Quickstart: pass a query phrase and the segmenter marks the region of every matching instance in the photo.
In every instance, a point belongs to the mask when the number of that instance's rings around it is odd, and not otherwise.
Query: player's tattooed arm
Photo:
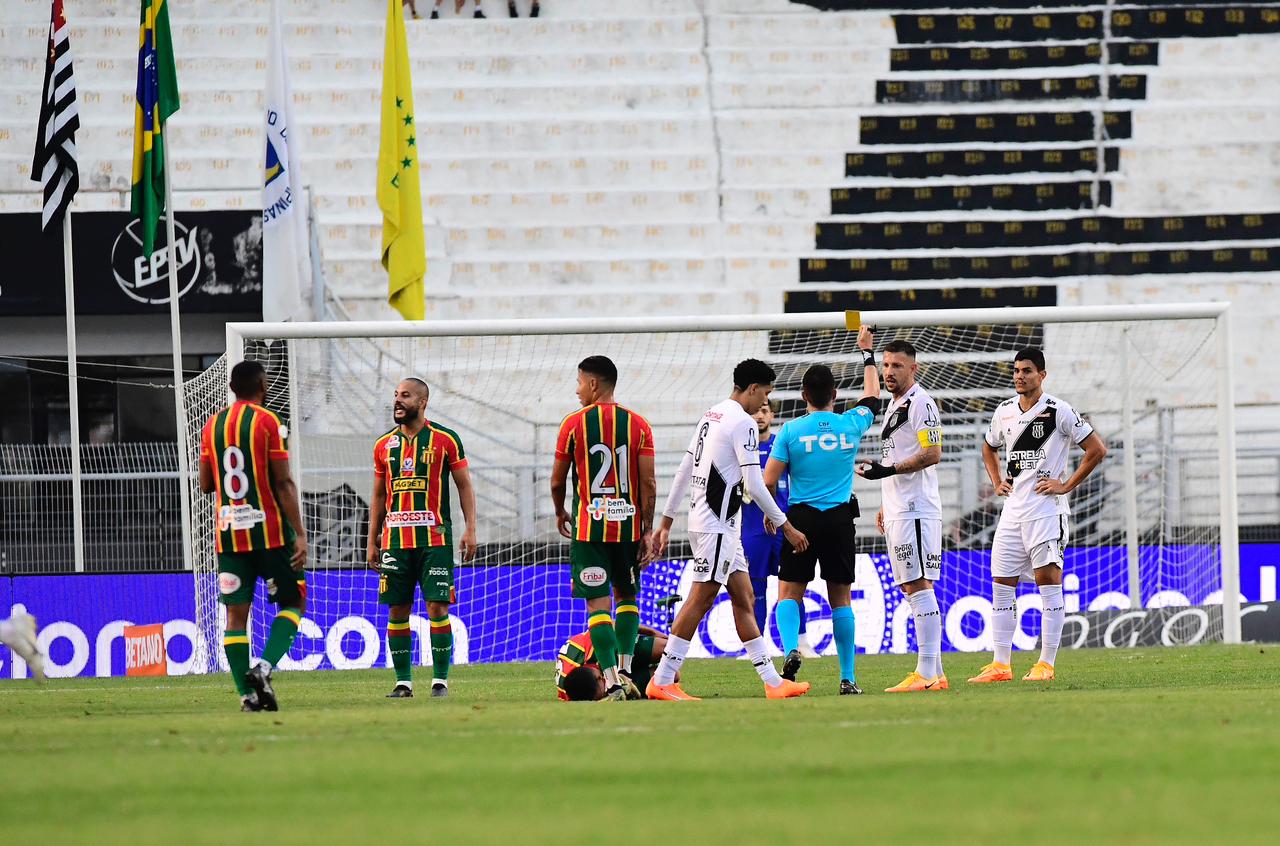
[[[895,465],[899,474],[903,474],[915,472],[940,463],[942,450],[941,446],[932,446],[923,449],[915,455]]]
[[[1108,449],[1096,432],[1091,434],[1080,444],[1084,451],[1084,455],[1078,467],[1065,482],[1055,479],[1043,478],[1037,482],[1035,488],[1036,492],[1045,495],[1059,495],[1069,493],[1088,477],[1107,455]]]

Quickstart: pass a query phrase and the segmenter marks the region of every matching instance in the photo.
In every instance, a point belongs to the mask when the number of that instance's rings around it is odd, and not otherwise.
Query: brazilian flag
[[[166,0],[141,0],[141,6],[132,181],[131,213],[140,219],[144,255],[150,255],[154,248],[155,233],[159,218],[165,212],[165,184],[163,127],[168,118],[179,109],[179,96]]]

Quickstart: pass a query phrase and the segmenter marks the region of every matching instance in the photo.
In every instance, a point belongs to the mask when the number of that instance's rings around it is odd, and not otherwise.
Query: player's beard
[[[393,408],[393,421],[399,425],[411,425],[418,419],[418,408],[410,407]]]

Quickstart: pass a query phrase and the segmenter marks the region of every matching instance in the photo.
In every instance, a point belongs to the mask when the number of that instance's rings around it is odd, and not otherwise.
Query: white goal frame
[[[1240,643],[1239,556],[1235,411],[1229,302],[1198,302],[1169,304],[883,311],[657,317],[411,321],[399,322],[372,321],[253,323],[226,323],[227,370],[243,359],[246,340],[266,340],[475,336],[707,332],[711,331],[846,330],[865,324],[881,328],[909,328],[933,326],[966,326],[988,323],[1076,323],[1213,318],[1216,322],[1216,406],[1217,414],[1223,638],[1226,643]],[[1131,586],[1137,584],[1138,550],[1138,517],[1132,483],[1125,504]],[[1129,471],[1135,455],[1126,447],[1124,460]],[[1125,423],[1131,423],[1132,410],[1126,402]],[[290,387],[290,405],[297,403],[297,391]],[[1132,442],[1132,432],[1124,432],[1126,446]],[[295,463],[300,451],[292,449]]]

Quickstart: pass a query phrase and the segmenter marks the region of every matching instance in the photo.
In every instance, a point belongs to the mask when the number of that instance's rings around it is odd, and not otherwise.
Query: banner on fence
[[[193,578],[189,573],[18,577],[0,580],[0,616],[19,604],[41,619],[40,642],[48,654],[51,677],[124,675],[131,660],[154,656],[162,643],[164,671],[173,676],[190,672],[195,637]],[[571,599],[568,564],[466,567],[457,569],[458,603],[452,607],[456,663],[553,659],[561,643],[586,626],[581,601]],[[1202,592],[1161,589],[1148,598],[1149,609],[1128,609],[1120,577],[1114,574],[1086,580],[1073,575],[1070,556],[1064,596],[1068,613],[1063,646],[1146,646],[1196,643],[1220,628],[1220,613],[1207,584]],[[329,570],[308,573],[310,609],[282,669],[348,669],[390,665],[385,643],[386,609],[376,603],[377,575],[368,570]],[[862,556],[853,595],[860,652],[906,652],[915,648],[909,609],[892,583],[885,556]],[[944,573],[958,574],[937,584],[944,616],[944,647],[957,652],[990,649],[990,597],[985,586],[984,553],[950,552],[945,554]],[[1241,548],[1242,623],[1245,640],[1280,641],[1280,603],[1275,602],[1280,545],[1246,545]],[[646,571],[640,601],[643,621],[664,630],[668,614],[660,601],[672,595],[686,596],[691,579],[686,561],[657,562]],[[713,656],[741,654],[726,596],[722,596],[697,633],[690,655]],[[820,652],[834,653],[824,585],[817,580],[806,595],[809,640]],[[1038,595],[1028,586],[1020,594],[1016,649],[1034,648],[1039,628]],[[163,635],[132,658],[126,652],[126,629],[144,621],[153,623]],[[0,677],[24,676],[27,668],[0,646]],[[266,626],[253,630],[253,654],[261,651]],[[415,637],[415,661],[430,662],[420,637]],[[415,629],[425,629],[425,610],[419,601],[413,621]],[[1070,551],[1097,564],[1100,549]],[[775,645],[778,637],[770,615],[767,635]],[[1124,550],[1115,550],[1119,573],[1123,573]],[[770,582],[770,608],[776,596],[776,583]],[[266,608],[262,586],[256,603]]]

